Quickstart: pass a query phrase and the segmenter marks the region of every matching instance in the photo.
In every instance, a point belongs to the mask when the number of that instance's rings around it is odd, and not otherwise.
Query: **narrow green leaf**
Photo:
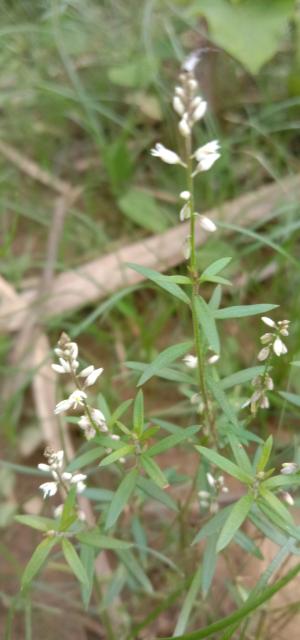
[[[259,559],[263,559],[263,556],[260,550],[255,544],[252,539],[248,536],[243,532],[243,531],[239,530],[235,533],[234,538],[234,542],[236,543],[244,550],[248,553],[258,558]]]
[[[245,450],[242,445],[234,435],[228,434],[228,439],[234,455],[236,462],[238,466],[246,471],[249,475],[253,476],[254,472],[249,458]]]
[[[144,384],[153,376],[160,370],[166,367],[179,358],[180,358],[192,347],[192,341],[187,341],[189,342],[180,343],[176,345],[172,345],[160,353],[154,360],[154,361],[147,366],[143,374],[140,378],[137,384],[140,386]]]
[[[216,543],[217,545],[217,536],[216,534],[209,537],[204,550],[203,557],[202,575],[201,579],[202,593],[204,598],[206,597],[210,589],[213,578],[215,573],[217,558]]]
[[[165,367],[159,371],[157,371],[155,375],[160,378],[176,382],[189,384],[191,385],[195,385],[195,380],[193,377],[182,371],[166,367]],[[149,365],[145,363],[138,362],[132,361],[126,361],[125,364],[128,368],[134,371],[143,373]]]
[[[108,536],[101,534],[98,528],[93,529],[82,533],[77,534],[76,537],[80,542],[93,547],[101,549],[111,549],[109,550],[118,549],[126,549],[132,547],[131,543],[124,541]]]
[[[165,476],[156,462],[150,457],[145,454],[141,454],[140,459],[141,463],[147,474],[160,488],[166,488],[169,484]]]
[[[220,344],[219,337],[215,321],[214,314],[209,306],[201,296],[198,296],[195,301],[195,308],[198,322],[201,326],[209,346],[215,353],[220,354]]]
[[[253,305],[246,305],[227,307],[221,309],[215,310],[214,317],[217,319],[221,319],[240,318],[263,314],[268,312],[278,307],[278,305],[268,304],[257,304]]]
[[[122,562],[125,566],[128,571],[136,580],[143,588],[149,594],[153,593],[153,588],[151,583],[149,579],[146,575],[141,566],[134,556],[131,551],[125,550],[118,550],[117,554]]]
[[[131,405],[133,401],[133,399],[128,399],[121,403],[119,407],[112,414],[108,424],[111,429],[120,418],[128,409]]]
[[[76,521],[77,515],[74,509],[76,500],[76,487],[74,484],[69,491],[63,506],[63,511],[61,515],[59,528],[61,532],[62,531],[67,530],[72,523]]]
[[[233,257],[225,257],[215,261],[206,268],[201,275],[200,281],[207,276],[212,276],[217,274],[221,271],[231,262],[232,258]]]
[[[180,433],[171,435],[164,438],[153,445],[147,450],[147,456],[152,456],[157,455],[169,449],[174,447],[180,443],[192,437],[199,431],[200,427],[198,425],[194,426],[188,427],[186,429],[182,429]]]
[[[45,532],[51,530],[55,530],[57,527],[57,521],[54,519],[39,516],[29,515],[16,515],[13,519],[22,524],[41,531]]]
[[[94,577],[95,565],[95,550],[90,546],[82,544],[80,548],[80,559],[88,578],[88,583],[81,583],[81,594],[82,600],[85,610],[88,610],[90,599],[92,594]]]
[[[247,494],[240,499],[234,506],[223,527],[217,542],[217,552],[219,552],[225,548],[231,541],[235,534],[247,517],[252,505],[254,501],[253,495]]]
[[[62,548],[65,559],[74,574],[80,582],[88,585],[89,583],[88,578],[86,572],[78,555],[77,552],[72,544],[67,538],[63,538],[62,543]]]
[[[263,373],[265,367],[263,365],[254,367],[244,369],[228,376],[220,380],[219,384],[223,390],[231,388],[237,385],[242,384],[254,379],[259,374]]]
[[[134,403],[133,416],[133,427],[134,431],[138,434],[142,434],[144,427],[144,402],[143,393],[140,389],[136,396]]]
[[[222,509],[210,519],[207,523],[202,526],[200,530],[195,537],[191,545],[193,545],[208,537],[212,536],[220,531],[224,523],[227,519],[229,515],[233,508],[233,505],[229,505]]]
[[[170,280],[169,281],[169,277],[162,274],[149,268],[144,267],[133,263],[127,263],[127,266],[134,270],[140,274],[145,278],[150,280],[169,293],[174,297],[175,297],[187,304],[190,304],[190,299],[182,289],[175,283]]]
[[[152,196],[135,188],[130,188],[128,192],[118,200],[118,204],[122,212],[130,219],[138,225],[147,230],[157,233],[164,231],[167,227],[167,223],[166,216],[162,214],[161,208]]]
[[[218,382],[217,382],[210,376],[207,381],[208,385],[220,408],[226,416],[231,423],[239,430],[239,423],[234,410],[227,398],[227,397]]]
[[[196,600],[199,590],[201,586],[202,566],[199,565],[194,575],[192,582],[188,591],[181,610],[179,615],[175,629],[172,637],[177,637],[184,632],[189,621],[190,616],[191,612]]]
[[[222,287],[219,285],[217,285],[214,290],[212,295],[209,301],[209,305],[212,311],[214,311],[218,309],[220,305],[222,296]]]
[[[263,485],[262,485],[260,489],[260,494],[266,502],[270,508],[278,514],[283,521],[291,525],[295,525],[293,519],[289,511],[285,505],[281,502],[279,498]]]
[[[242,469],[241,470],[238,466],[216,452],[215,451],[202,446],[196,446],[195,448],[207,459],[214,464],[230,475],[236,478],[242,482],[242,483],[251,484],[253,479],[251,475],[247,473]]]
[[[114,525],[129,499],[135,488],[137,480],[139,474],[138,469],[134,468],[126,474],[123,479],[121,483],[117,489],[112,500],[107,516],[105,527],[105,529],[108,529]]]
[[[188,285],[192,285],[193,283],[192,279],[184,275],[172,275],[168,276],[170,281],[175,283],[178,284]]]
[[[292,404],[298,407],[300,407],[300,396],[299,394],[289,393],[291,392],[280,391],[279,394],[280,396]]]
[[[260,456],[259,456],[256,468],[258,473],[259,472],[264,471],[265,468],[269,460],[273,445],[273,438],[271,434],[263,445],[261,451]]]
[[[264,481],[262,486],[268,488],[266,489],[272,490],[276,488],[286,488],[296,486],[300,486],[300,476],[297,472],[297,474],[281,475],[273,476]]]
[[[21,588],[22,590],[27,587],[31,583],[33,579],[42,567],[52,549],[57,542],[57,538],[48,537],[39,544],[35,550],[24,571],[21,581]]]
[[[135,449],[133,445],[128,445],[121,447],[107,456],[100,462],[99,467],[103,467],[111,464],[116,461],[120,458],[128,455],[134,452],[134,448]]]
[[[154,500],[159,502],[163,504],[168,508],[174,510],[172,511],[178,512],[178,508],[176,503],[172,497],[158,487],[155,483],[148,479],[141,476],[138,480],[137,485],[140,490],[147,496]]]
[[[67,467],[67,471],[74,472],[72,471],[78,470],[88,465],[98,459],[103,455],[103,447],[95,447],[78,456],[74,458]]]

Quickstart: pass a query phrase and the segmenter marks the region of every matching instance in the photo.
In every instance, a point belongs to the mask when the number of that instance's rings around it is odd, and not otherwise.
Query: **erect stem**
[[[190,247],[189,271],[193,282],[192,289],[191,305],[195,350],[197,358],[197,368],[200,393],[205,407],[205,417],[211,439],[216,443],[217,438],[214,420],[211,411],[205,377],[205,365],[203,347],[198,319],[196,311],[196,302],[199,291],[199,276],[197,267],[196,256],[195,222],[196,220],[194,200],[194,192],[192,158],[192,136],[191,134],[185,138],[186,165],[187,167],[187,187],[189,192],[190,220],[190,235],[189,239]]]

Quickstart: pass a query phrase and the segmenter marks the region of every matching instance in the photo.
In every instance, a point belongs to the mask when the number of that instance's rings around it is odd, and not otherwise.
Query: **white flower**
[[[175,89],[175,94],[180,97],[185,97],[185,93],[182,87],[178,86],[176,86]]]
[[[211,356],[208,359],[208,363],[211,364],[215,364],[220,358],[221,357],[217,354],[215,354]]]
[[[284,492],[281,492],[282,499],[289,505],[292,506],[294,505],[294,500],[290,493],[286,491],[282,491]]]
[[[270,348],[269,347],[265,347],[258,353],[258,357],[257,355],[259,361],[263,361],[267,359],[269,356],[270,352]]]
[[[112,439],[116,441],[120,440],[120,436],[117,434],[112,434],[111,436],[111,440]]]
[[[208,156],[214,154],[218,152],[220,148],[220,144],[218,140],[213,140],[198,148],[193,155],[197,161],[198,162],[199,162]]]
[[[264,344],[269,344],[267,343],[272,342],[274,337],[272,333],[266,333],[262,335],[260,339],[263,345]]]
[[[283,463],[282,466],[280,473],[286,475],[292,474],[296,472],[298,469],[298,465],[294,462],[285,462],[287,463]]]
[[[265,317],[265,316],[260,319],[268,326],[274,328],[276,327],[276,325],[275,321],[268,317]]]
[[[209,471],[206,475],[208,483],[212,488],[214,488],[216,483],[215,479]]]
[[[191,195],[189,191],[185,190],[180,193],[180,198],[186,201],[188,201],[190,199]]]
[[[205,216],[201,214],[197,214],[200,226],[206,231],[211,232],[215,232],[217,228],[217,227],[213,221],[206,216]]]
[[[199,161],[195,170],[192,175],[194,176],[198,174],[197,173],[205,171],[208,171],[216,161],[220,158],[220,154],[218,153],[214,153],[216,154],[210,154],[205,157],[204,157]]]
[[[184,242],[183,247],[183,254],[185,259],[187,260],[190,258],[191,252],[191,240],[190,236],[187,236]]]
[[[193,369],[197,367],[198,362],[198,358],[197,357],[192,355],[193,354],[187,354],[183,359],[184,364],[188,367]]]
[[[207,102],[201,99],[201,101],[193,112],[191,116],[191,118],[193,122],[194,123],[200,120],[205,114],[207,107]]]
[[[288,350],[287,349],[287,348],[280,338],[278,337],[274,340],[273,349],[274,353],[278,356],[286,354]]]
[[[95,383],[98,378],[102,373],[103,372],[103,368],[97,368],[99,369],[95,369],[87,376],[84,387],[92,386]]]
[[[175,111],[178,115],[182,116],[185,110],[184,104],[178,95],[175,95],[173,99],[173,107]]]
[[[180,121],[178,125],[178,128],[182,136],[187,137],[191,134],[191,129],[187,121],[187,117],[183,117]]]
[[[179,218],[181,222],[183,222],[191,217],[191,210],[189,202],[187,202],[181,209],[179,214]]]
[[[72,473],[68,472],[64,472],[62,475],[63,479],[66,480],[71,484],[75,484],[76,486],[76,491],[77,493],[81,493],[85,490],[86,486],[84,482],[87,476],[83,474],[78,473],[73,475]]]
[[[68,411],[71,407],[70,399],[66,399],[58,403],[55,408],[54,412],[55,414],[59,414],[65,411]]]
[[[71,407],[75,409],[79,406],[83,406],[84,405],[84,401],[87,397],[87,395],[83,390],[77,389],[70,395],[69,400]]]
[[[155,157],[159,157],[162,161],[168,164],[183,164],[182,160],[180,158],[176,153],[171,150],[167,149],[165,146],[160,143],[156,143],[155,147],[150,150],[151,155]]]
[[[81,377],[85,377],[89,376],[89,374],[93,372],[95,368],[94,367],[93,365],[90,365],[85,368],[78,374],[80,378]]]
[[[46,483],[41,484],[39,488],[42,490],[43,494],[43,498],[45,499],[45,498],[54,496],[57,492],[57,482],[46,482]]]

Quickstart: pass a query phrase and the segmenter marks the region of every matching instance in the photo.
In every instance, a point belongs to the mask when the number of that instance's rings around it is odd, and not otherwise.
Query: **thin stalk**
[[[205,377],[205,364],[203,351],[203,347],[199,325],[197,317],[195,304],[199,292],[198,273],[196,255],[195,220],[194,187],[192,161],[192,136],[190,135],[185,138],[185,144],[187,175],[187,187],[190,194],[189,202],[190,208],[190,250],[189,271],[193,282],[192,287],[191,307],[194,339],[195,348],[197,359],[197,370],[200,393],[205,407],[205,415],[210,435],[215,445],[217,442],[217,437],[214,420],[211,412]]]

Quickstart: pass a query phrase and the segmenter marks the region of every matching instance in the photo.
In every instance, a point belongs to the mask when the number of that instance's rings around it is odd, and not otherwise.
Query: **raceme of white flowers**
[[[270,366],[270,361],[274,353],[278,357],[287,353],[287,348],[284,342],[282,341],[281,336],[287,337],[289,334],[289,328],[290,320],[285,320],[276,322],[269,317],[263,316],[261,319],[267,326],[273,330],[261,336],[261,342],[264,346],[258,354],[258,360],[265,363],[265,369],[264,373],[257,376],[252,380],[252,385],[255,389],[251,397],[242,406],[242,408],[250,406],[251,413],[256,414],[258,408],[268,409],[270,405],[267,392],[274,389],[274,384],[272,379],[269,374]]]
[[[48,464],[42,463],[38,464],[38,469],[51,475],[53,480],[41,484],[39,488],[42,490],[44,499],[55,495],[60,487],[65,493],[66,489],[70,489],[72,485],[76,485],[76,492],[81,493],[85,490],[86,486],[84,482],[87,476],[83,474],[79,473],[72,474],[72,473],[64,471],[64,452],[61,450],[56,452],[51,450],[45,450],[45,456],[48,460]]]
[[[195,124],[203,118],[207,109],[207,102],[197,95],[199,87],[194,74],[194,68],[192,64],[185,67],[179,77],[179,85],[175,87],[175,93],[173,99],[173,107],[176,113],[180,118],[178,126],[179,132],[187,142],[186,150],[189,157],[183,159],[175,152],[167,148],[159,142],[152,148],[150,152],[154,157],[158,157],[164,162],[168,164],[178,164],[184,167],[191,169],[191,178],[193,178],[199,173],[208,171],[220,157],[220,145],[218,140],[213,140],[200,147],[193,152],[190,150],[192,137],[192,130]],[[192,216],[196,216],[200,225],[205,231],[214,232],[217,228],[214,222],[207,217],[192,210],[192,202],[191,193],[187,190],[180,192],[180,197],[184,202],[179,215],[180,221],[184,221],[188,219]],[[187,247],[184,252],[187,259],[189,258],[189,252]]]
[[[94,385],[103,372],[103,368],[95,368],[92,364],[79,371],[78,351],[78,347],[77,343],[71,341],[68,335],[63,333],[60,338],[58,343],[58,347],[54,350],[59,360],[59,364],[52,364],[53,370],[60,374],[69,374],[77,388],[71,393],[69,397],[59,402],[55,408],[54,413],[58,414],[72,410],[80,410],[82,414],[79,419],[79,426],[83,431],[85,436],[88,440],[94,437],[97,432],[108,433],[112,439],[118,439],[119,436],[110,433],[104,415],[100,410],[89,405],[87,392],[88,388]]]

